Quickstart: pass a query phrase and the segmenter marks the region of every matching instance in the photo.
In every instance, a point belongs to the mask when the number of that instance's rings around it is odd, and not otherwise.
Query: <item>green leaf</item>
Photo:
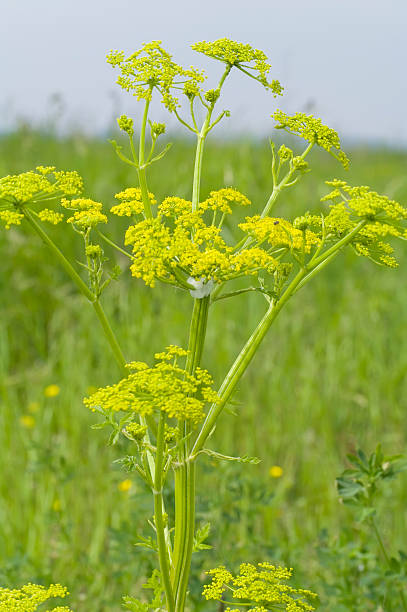
[[[252,457],[245,455],[241,457],[228,456],[217,452],[210,449],[201,449],[200,453],[206,454],[219,460],[232,461],[240,463],[257,464],[262,460],[257,457]]]
[[[123,608],[130,611],[131,612],[148,612],[150,608],[149,604],[143,603],[135,598],[130,596],[123,596]]]
[[[211,526],[209,522],[203,525],[199,528],[198,528],[194,537],[193,552],[196,552],[200,550],[210,549],[213,547],[203,543],[209,535]]]

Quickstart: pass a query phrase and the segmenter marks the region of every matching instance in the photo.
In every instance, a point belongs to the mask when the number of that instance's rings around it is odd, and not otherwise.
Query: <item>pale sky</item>
[[[285,88],[285,95],[275,100],[258,85],[236,71],[226,84],[224,97],[218,107],[231,109],[232,114],[222,128],[222,136],[246,131],[267,137],[273,124],[270,114],[278,107],[287,112],[303,111],[312,112],[338,131],[346,139],[407,146],[407,0],[202,0],[165,0],[1,0],[0,45],[0,130],[11,129],[18,117],[37,122],[45,121],[50,112],[50,97],[57,92],[63,99],[63,124],[67,130],[73,124],[94,133],[112,129],[117,112],[136,116],[140,114],[140,107],[132,96],[121,91],[115,83],[116,73],[104,60],[109,49],[122,49],[129,54],[144,42],[160,39],[178,62],[185,65],[193,64],[205,68],[209,76],[207,88],[215,85],[223,66],[189,49],[191,42],[227,37],[250,44],[265,51],[273,65],[272,78],[278,78]],[[153,109],[152,120],[168,122],[168,114],[158,103]]]

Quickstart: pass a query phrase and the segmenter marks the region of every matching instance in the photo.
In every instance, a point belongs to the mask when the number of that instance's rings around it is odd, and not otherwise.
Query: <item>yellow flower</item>
[[[130,479],[126,479],[118,483],[118,488],[120,492],[127,492],[131,489],[132,485],[132,481]]]
[[[48,398],[52,398],[57,396],[60,392],[60,388],[57,384],[52,384],[45,387],[44,392],[44,396]]]
[[[22,426],[27,428],[30,429],[34,427],[35,425],[35,419],[33,416],[29,415],[22,415],[20,418],[20,422]]]
[[[280,478],[283,474],[283,470],[280,466],[276,465],[274,465],[270,467],[269,471],[269,475],[273,478]]]

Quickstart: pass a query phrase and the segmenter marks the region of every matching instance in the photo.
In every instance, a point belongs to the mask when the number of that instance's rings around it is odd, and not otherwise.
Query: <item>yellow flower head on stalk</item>
[[[38,202],[49,199],[52,196],[59,197],[76,195],[82,192],[83,188],[83,182],[77,171],[58,171],[53,167],[48,167],[38,166],[35,171],[30,171],[16,175],[10,175],[0,179],[0,208],[3,204],[18,205]]]
[[[188,352],[176,346],[168,346],[164,352],[155,354],[156,364],[151,367],[143,362],[132,362],[128,364],[129,376],[114,385],[99,389],[89,397],[84,399],[85,405],[93,410],[97,407],[108,412],[115,411],[133,412],[142,416],[150,415],[157,411],[164,412],[170,418],[190,421],[193,425],[199,423],[204,417],[204,407],[206,403],[216,401],[218,397],[212,387],[213,383],[212,378],[206,370],[197,368],[193,376],[177,363],[180,359],[184,360]],[[132,425],[127,425],[126,430],[132,433]]]
[[[407,217],[407,209],[397,202],[372,190],[367,186],[360,186],[352,187],[344,181],[336,179],[326,183],[334,189],[321,199],[324,201],[331,201],[330,211],[324,220],[325,226],[329,237],[337,238],[349,231],[363,219],[366,223],[352,241],[352,245],[357,253],[367,257],[376,263],[393,268],[398,265],[393,253],[395,249],[385,240],[392,237],[407,239],[406,221]]]
[[[111,208],[110,212],[118,216],[128,216],[128,217],[144,213],[144,205],[143,203],[141,189],[132,187],[115,194],[115,198],[120,202]],[[157,203],[154,193],[148,192],[149,199],[151,204],[154,205]]]
[[[239,228],[254,238],[257,242],[261,243],[266,242],[276,249],[284,247],[290,250],[299,251],[304,250],[305,253],[310,253],[312,247],[320,243],[320,239],[318,235],[312,231],[307,229],[303,231],[297,228],[287,220],[282,218],[262,217],[257,215],[252,217],[247,217],[244,223],[239,224]]]
[[[224,216],[232,213],[232,205],[249,206],[250,200],[234,188],[225,188],[217,191],[211,191],[209,197],[200,203],[196,211],[192,211],[192,205],[190,201],[174,196],[166,197],[158,207],[158,216],[152,219],[146,219],[128,228],[125,238],[125,244],[133,247],[133,261],[130,267],[133,276],[143,279],[148,286],[155,286],[156,279],[190,289],[188,279],[206,283],[210,281],[216,284],[241,276],[257,274],[260,269],[273,272],[279,264],[268,252],[257,247],[245,248],[234,254],[233,248],[226,243],[221,233]]]
[[[281,110],[277,110],[272,116],[277,121],[276,129],[283,129],[290,133],[296,134],[302,138],[323,148],[337,158],[346,169],[349,167],[349,159],[341,149],[340,139],[336,131],[323,124],[321,119],[300,112],[290,116],[286,114]]]
[[[173,61],[171,55],[161,47],[161,41],[153,41],[144,45],[138,50],[126,58],[124,51],[111,51],[107,56],[107,60],[112,66],[120,68],[120,74],[117,81],[121,88],[132,93],[139,100],[143,99],[150,100],[152,95],[152,90],[156,89],[161,95],[163,103],[171,113],[179,106],[178,98],[172,93],[174,89],[182,90],[185,86],[198,89],[199,85],[204,79],[203,73],[192,67],[185,69]],[[133,128],[128,124],[122,124],[127,130]]]
[[[40,605],[52,598],[59,597],[64,598],[68,593],[67,589],[59,584],[52,584],[48,587],[29,583],[18,589],[9,589],[0,587],[0,612],[35,612]],[[59,607],[53,608],[51,612],[72,612],[70,608],[58,606]]]
[[[236,606],[244,606],[245,611],[250,604],[254,604],[250,611],[265,612],[275,606],[288,612],[310,612],[316,609],[308,602],[317,596],[316,594],[308,590],[292,587],[287,584],[292,575],[292,569],[274,566],[270,563],[260,563],[256,566],[249,563],[242,563],[238,574],[234,575],[222,566],[206,572],[212,577],[211,583],[204,587],[203,594],[206,599],[221,601],[223,593],[227,591],[227,598],[236,600]],[[235,610],[239,612],[240,607]]]
[[[75,212],[73,215],[67,219],[67,223],[71,223],[73,225],[80,231],[85,231],[92,228],[101,223],[107,223],[107,216],[101,212],[103,206],[100,202],[96,202],[87,198],[80,198],[71,200],[61,199],[61,206]]]
[[[272,65],[268,63],[268,59],[263,51],[253,48],[250,44],[246,44],[234,41],[227,38],[222,38],[211,42],[203,41],[195,43],[191,46],[192,49],[207,56],[222,62],[232,67],[236,67],[258,81],[265,87],[271,90],[274,96],[282,94],[283,89],[280,83],[276,80],[268,81],[268,75]]]
[[[11,210],[0,210],[0,220],[4,225],[6,230],[10,229],[11,225],[21,225],[21,221],[24,217],[24,215],[15,211]]]
[[[44,209],[38,213],[38,216],[41,221],[51,223],[49,224],[55,225],[59,223],[64,219],[64,215],[62,213],[58,213],[52,210],[48,209]]]

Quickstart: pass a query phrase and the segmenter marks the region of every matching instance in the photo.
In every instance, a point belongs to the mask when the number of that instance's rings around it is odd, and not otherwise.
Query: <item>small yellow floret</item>
[[[59,223],[63,220],[64,216],[62,213],[58,213],[52,210],[48,209],[44,209],[38,213],[38,215],[41,221],[44,221],[52,224],[55,225]]]

